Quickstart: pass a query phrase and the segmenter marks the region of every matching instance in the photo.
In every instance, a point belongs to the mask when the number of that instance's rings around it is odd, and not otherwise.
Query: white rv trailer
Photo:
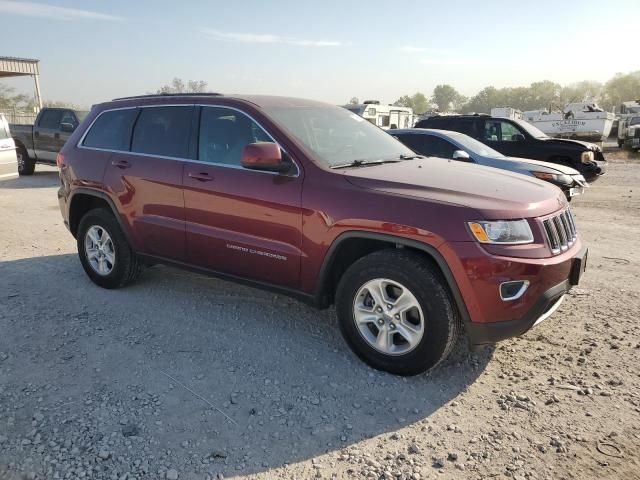
[[[593,102],[574,102],[566,105],[562,111],[536,110],[523,112],[523,119],[535,126],[551,137],[580,139],[601,142],[609,136],[615,118],[615,114],[605,111]]]
[[[390,105],[381,105],[379,101],[375,100],[368,100],[361,104],[353,104],[343,105],[343,107],[354,113],[358,114],[371,123],[383,129],[405,128],[409,128],[413,127],[415,120],[413,110],[407,107],[402,107]]]

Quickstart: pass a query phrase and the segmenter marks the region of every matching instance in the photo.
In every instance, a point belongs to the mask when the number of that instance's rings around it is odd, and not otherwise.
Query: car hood
[[[408,196],[436,202],[454,204],[474,209],[485,219],[504,219],[542,216],[556,211],[566,206],[566,199],[557,187],[534,178],[503,170],[455,161],[445,161],[433,158],[425,158],[394,163],[343,170],[345,178],[351,183],[359,187],[392,194]]]
[[[559,164],[541,161],[526,158],[512,157],[507,157],[506,160],[513,160],[524,163],[529,164],[539,167],[542,167],[537,170],[554,170],[563,174],[570,175],[578,175],[581,173],[575,169],[568,166]]]
[[[598,145],[589,142],[571,139],[566,139],[548,138],[546,139],[542,139],[543,141],[560,145],[567,146],[572,145],[577,147],[581,147],[581,151],[583,149],[595,151],[601,151],[601,149]]]

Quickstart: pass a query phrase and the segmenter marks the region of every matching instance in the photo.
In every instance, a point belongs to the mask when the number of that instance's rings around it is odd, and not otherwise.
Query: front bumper
[[[607,169],[607,162],[604,160],[598,160],[587,163],[583,163],[575,167],[583,176],[587,182],[592,182],[596,180],[601,176],[605,174]]]
[[[491,344],[509,338],[523,334],[552,315],[562,302],[566,293],[575,285],[579,283],[580,279],[586,268],[588,248],[584,247],[571,259],[571,268],[567,279],[543,292],[528,311],[520,318],[513,320],[486,323],[468,322],[467,331],[471,345]]]

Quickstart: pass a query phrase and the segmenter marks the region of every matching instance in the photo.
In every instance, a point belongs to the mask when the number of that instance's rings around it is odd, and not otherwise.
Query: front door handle
[[[128,161],[124,160],[115,160],[110,163],[114,166],[121,169],[129,168],[132,166],[131,165]]]
[[[204,182],[208,181],[212,181],[215,179],[207,173],[203,172],[189,172],[188,175],[191,178]]]

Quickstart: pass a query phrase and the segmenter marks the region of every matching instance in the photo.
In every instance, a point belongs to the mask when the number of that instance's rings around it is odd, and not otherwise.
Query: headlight
[[[570,176],[563,174],[554,174],[545,172],[533,171],[531,173],[536,177],[543,180],[547,181],[551,181],[564,184],[569,185],[573,183],[573,181]]]
[[[587,163],[594,160],[594,155],[593,151],[586,151],[581,153],[581,162],[583,163]]]
[[[482,221],[468,222],[469,228],[473,235],[480,243],[497,244],[521,244],[533,242],[533,235],[528,222],[523,219],[519,220],[510,220]]]

